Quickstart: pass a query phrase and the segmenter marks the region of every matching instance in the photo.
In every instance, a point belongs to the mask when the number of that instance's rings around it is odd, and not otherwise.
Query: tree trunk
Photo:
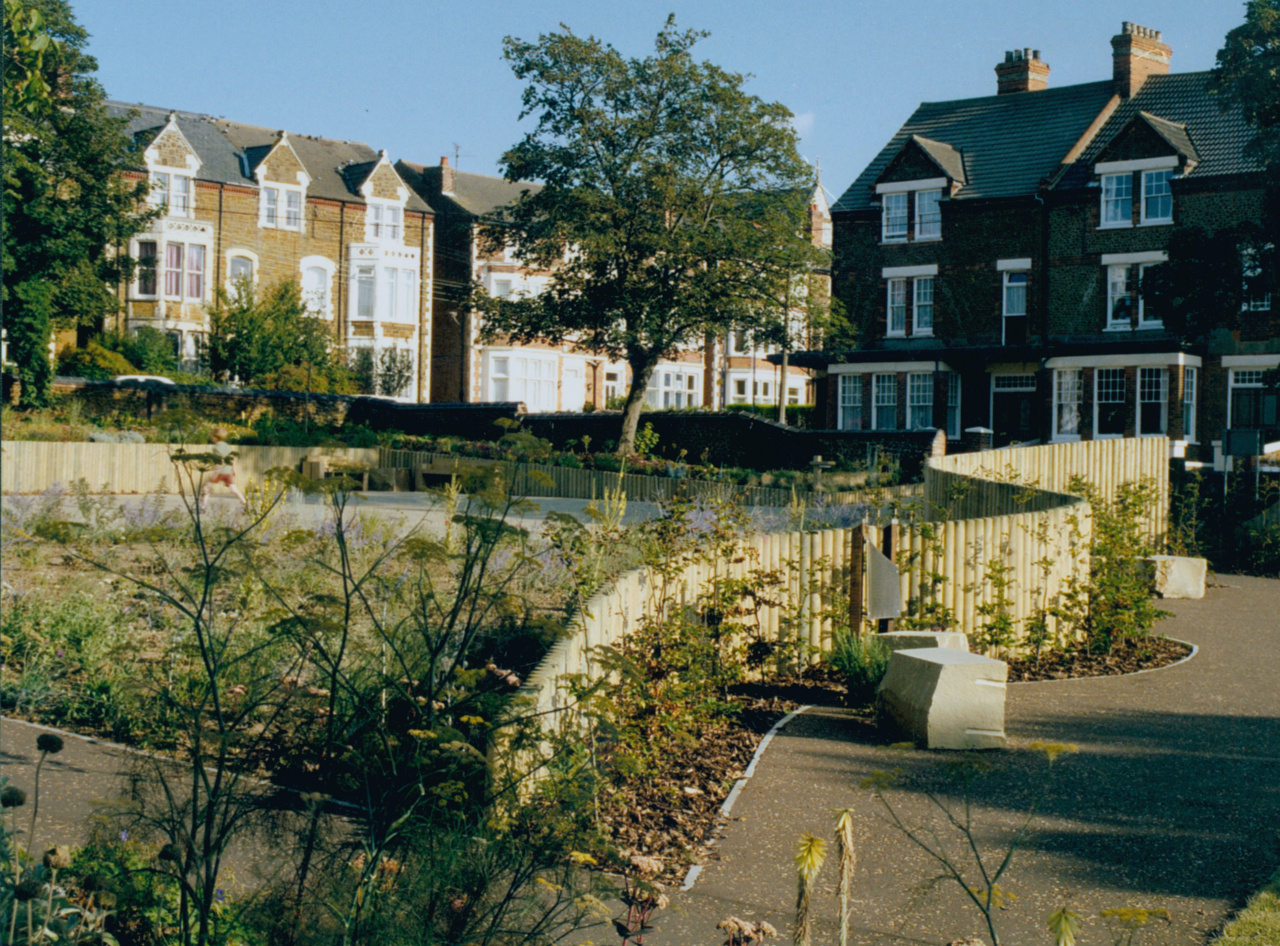
[[[618,456],[627,457],[635,453],[635,439],[649,379],[652,375],[655,367],[656,359],[645,357],[640,363],[630,362],[632,373],[631,384],[623,410],[623,425],[616,452]]]

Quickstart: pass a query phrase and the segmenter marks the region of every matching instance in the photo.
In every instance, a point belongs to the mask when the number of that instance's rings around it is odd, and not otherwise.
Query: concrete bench
[[[1155,578],[1156,590],[1162,598],[1181,599],[1200,599],[1204,597],[1207,573],[1207,559],[1167,555],[1152,555],[1151,559],[1155,565]]]
[[[893,651],[909,649],[934,648],[945,648],[963,651],[969,651],[968,637],[962,632],[897,631],[875,636]]]
[[[878,701],[884,716],[928,748],[971,750],[1005,747],[1004,716],[1007,665],[1002,661],[946,647],[933,647],[894,651],[878,691]]]

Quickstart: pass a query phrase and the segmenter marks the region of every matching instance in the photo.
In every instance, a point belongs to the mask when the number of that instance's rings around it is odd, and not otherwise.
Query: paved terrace
[[[1000,887],[1018,896],[996,920],[1004,944],[1052,944],[1043,919],[1065,903],[1084,917],[1079,943],[1111,943],[1116,936],[1097,916],[1103,909],[1130,906],[1167,909],[1172,917],[1137,934],[1141,945],[1204,943],[1280,863],[1280,582],[1230,576],[1200,601],[1163,602],[1173,614],[1158,630],[1200,646],[1198,655],[1178,666],[1133,676],[1010,685],[1006,719],[1012,752],[986,756],[1001,769],[977,788],[974,822],[989,845],[1010,834],[1031,801],[1045,762],[1026,746],[1037,740],[1075,743],[1080,751],[1057,762],[1052,792]],[[726,915],[769,919],[788,941],[795,896],[794,845],[804,831],[832,839],[833,809],[852,807],[858,816],[857,862],[851,941],[862,944],[945,943],[971,934],[987,938],[978,913],[951,880],[930,884],[941,871],[889,824],[877,800],[857,786],[870,772],[896,767],[928,777],[947,753],[887,750],[884,738],[837,710],[809,709],[775,736],[735,804],[719,847],[721,859],[706,866],[690,891],[678,895],[646,943],[657,946],[706,946],[724,941],[714,925]],[[815,944],[835,946],[835,845],[819,882]],[[951,843],[923,796],[906,789],[890,793],[907,821],[932,825]]]

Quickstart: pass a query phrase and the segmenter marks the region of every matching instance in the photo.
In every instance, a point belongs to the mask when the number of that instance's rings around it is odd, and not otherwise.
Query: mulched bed
[[[1126,674],[1167,666],[1185,658],[1192,651],[1188,645],[1160,637],[1129,639],[1117,643],[1110,652],[1092,653],[1081,651],[1054,652],[1042,654],[1039,660],[1029,657],[1008,660],[1008,679],[1012,682],[1024,682],[1067,679]]]
[[[741,684],[731,689],[732,698],[741,710],[704,733],[699,743],[673,753],[663,773],[634,780],[620,788],[602,813],[602,819],[618,848],[661,859],[665,867],[658,880],[665,884],[681,884],[689,865],[716,859],[715,833],[725,823],[719,811],[737,779],[742,778],[761,739],[781,717],[803,705],[845,705],[845,688],[840,677],[817,667],[794,677],[766,683]]]

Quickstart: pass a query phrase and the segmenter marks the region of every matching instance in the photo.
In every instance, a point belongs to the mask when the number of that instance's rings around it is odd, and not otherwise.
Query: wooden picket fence
[[[598,674],[597,648],[621,644],[630,632],[661,606],[695,606],[715,578],[739,578],[751,568],[783,572],[785,593],[760,612],[762,636],[780,644],[801,644],[813,658],[830,648],[838,608],[868,599],[867,571],[855,560],[866,543],[890,550],[897,563],[905,621],[924,614],[930,601],[954,616],[954,628],[975,636],[987,619],[980,610],[996,594],[989,575],[1007,566],[1006,608],[1017,633],[1025,631],[1028,621],[1061,601],[1062,594],[1088,583],[1093,514],[1089,502],[1063,491],[1075,476],[1081,477],[1110,500],[1125,482],[1149,481],[1158,499],[1149,524],[1154,537],[1164,535],[1169,500],[1168,442],[1163,437],[1041,446],[932,458],[927,462],[921,500],[905,507],[904,517],[895,522],[813,532],[785,532],[745,537],[737,558],[691,564],[663,594],[660,576],[645,567],[627,573],[592,597],[575,619],[573,632],[555,645],[526,683],[524,693],[549,721],[569,706],[565,677]]]

